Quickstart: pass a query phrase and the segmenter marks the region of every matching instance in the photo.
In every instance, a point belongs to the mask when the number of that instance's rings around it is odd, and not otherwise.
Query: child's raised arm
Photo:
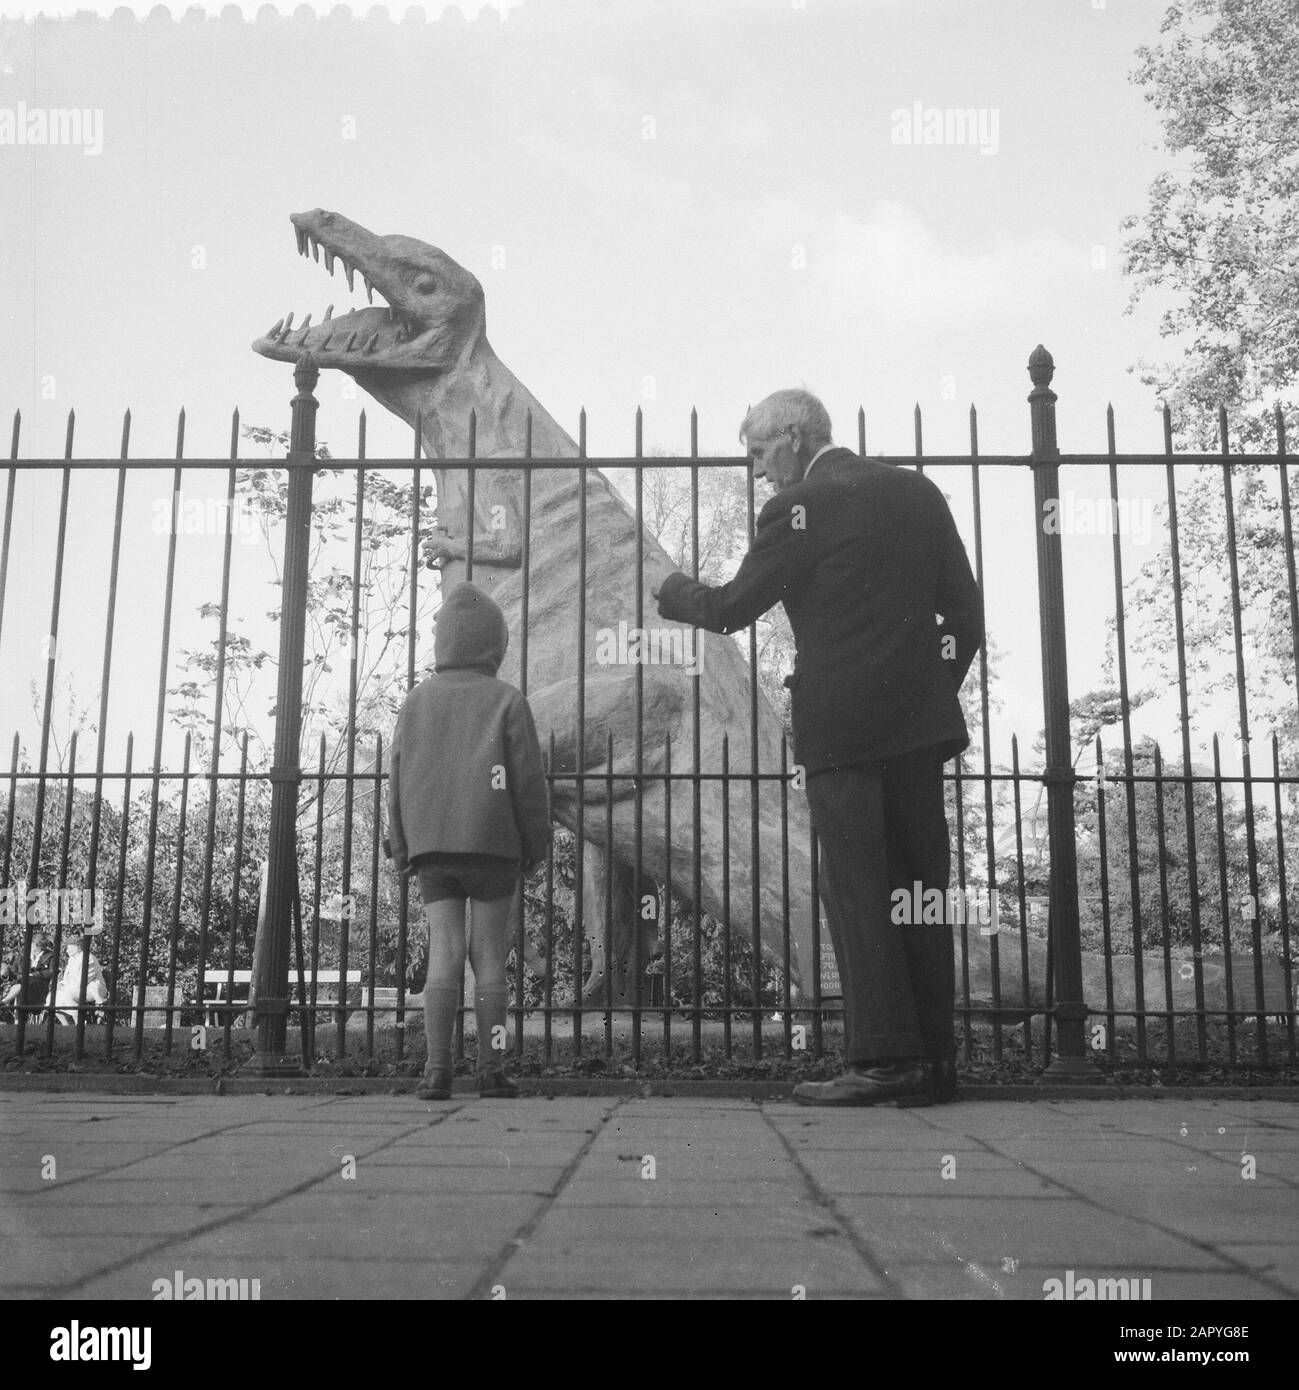
[[[509,782],[525,867],[532,867],[545,859],[551,840],[551,830],[545,768],[532,714],[525,698],[521,694],[511,702],[507,717]]]

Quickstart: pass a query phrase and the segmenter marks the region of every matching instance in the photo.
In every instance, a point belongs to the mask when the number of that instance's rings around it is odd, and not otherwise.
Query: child
[[[550,841],[547,788],[534,722],[528,704],[516,688],[495,678],[508,644],[508,627],[497,603],[471,583],[461,583],[446,594],[436,620],[434,673],[409,692],[400,712],[392,741],[388,791],[391,852],[397,871],[417,873],[430,939],[424,998],[427,1057],[424,1078],[416,1093],[422,1099],[448,1099],[451,1091],[451,1043],[466,956],[466,899],[472,900],[469,952],[474,971],[480,1097],[511,1097],[518,1093],[495,1054],[504,1050],[507,1006],[506,964],[510,910],[522,874],[545,859]]]

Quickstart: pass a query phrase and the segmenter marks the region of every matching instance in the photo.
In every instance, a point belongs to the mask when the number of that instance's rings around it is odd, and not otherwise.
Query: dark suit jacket
[[[794,673],[785,683],[791,688],[795,755],[809,775],[829,768],[871,762],[920,748],[937,747],[946,760],[970,743],[957,692],[983,639],[982,599],[946,501],[933,482],[909,470],[864,459],[840,447],[820,457],[806,479],[777,494],[761,510],[752,547],[731,582],[713,588],[675,572],[659,588],[659,611],[663,617],[728,634],[744,627],[782,600],[798,647]]]

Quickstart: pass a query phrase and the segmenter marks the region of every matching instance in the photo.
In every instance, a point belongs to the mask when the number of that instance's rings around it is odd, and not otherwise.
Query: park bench
[[[209,1026],[223,1026],[227,1015],[231,1016],[232,1026],[244,1026],[244,1014],[227,1006],[241,1002],[237,992],[242,988],[242,1002],[246,1003],[248,990],[252,980],[252,970],[244,969],[208,977],[205,982],[205,1020]],[[336,991],[343,975],[336,969],[318,969],[315,975],[318,1002],[327,1002]],[[375,987],[374,1002],[377,1007],[394,1007],[397,1000],[397,990],[391,987]],[[361,985],[363,977],[362,971],[347,971],[346,985]],[[289,980],[290,998],[297,998],[297,972],[291,970]],[[370,989],[362,987],[359,1007],[365,1009],[370,1003]],[[228,983],[233,983],[237,996],[231,1001],[225,999],[225,990]],[[305,977],[309,985],[312,976],[306,972]],[[332,987],[330,993],[325,992],[327,987]]]

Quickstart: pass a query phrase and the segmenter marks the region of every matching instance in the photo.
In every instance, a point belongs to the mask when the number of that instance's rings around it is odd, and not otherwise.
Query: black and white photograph
[[[282,1365],[343,1374],[368,1362],[324,1311],[330,1301],[873,1302],[940,1372],[1047,1331],[1070,1338],[1083,1373],[1128,1362],[1283,1365],[1280,1306],[1299,1297],[1299,576],[1299,0],[463,0],[458,4],[2,2],[0,38],[0,1298],[49,1305],[15,1340],[24,1369],[82,1361],[190,1375],[203,1339],[287,1326],[265,1309],[182,1310],[160,1304],[304,1304]],[[1090,1302],[1084,1316],[990,1310],[1032,1302]]]

